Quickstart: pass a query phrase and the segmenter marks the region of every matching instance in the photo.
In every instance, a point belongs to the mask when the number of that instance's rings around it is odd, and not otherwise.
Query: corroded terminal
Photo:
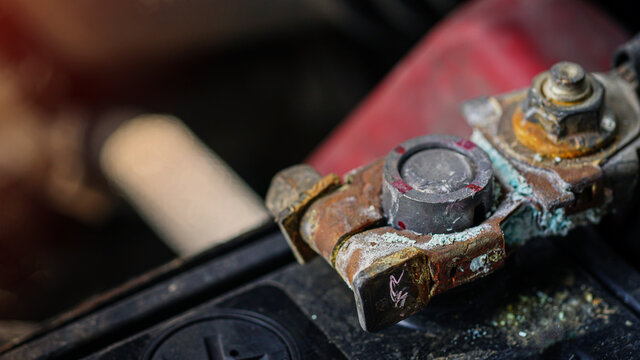
[[[513,128],[519,142],[539,154],[551,157],[572,158],[591,153],[608,144],[617,130],[615,113],[605,105],[605,87],[595,76],[586,73],[580,65],[570,62],[559,62],[548,71],[542,73],[535,77],[525,99],[521,107],[513,113]]]
[[[590,79],[587,78],[584,70],[580,65],[570,62],[559,62],[550,69],[548,78],[544,81],[542,89],[545,97],[550,100],[556,103],[574,103],[583,100],[591,94],[593,89]]]
[[[422,234],[433,233],[449,233],[459,231],[481,223],[491,206],[493,185],[493,172],[490,161],[486,154],[472,142],[455,136],[441,135],[429,135],[408,140],[391,151],[385,160],[382,194],[384,212],[390,225],[398,229],[409,230]]]
[[[469,102],[461,107],[469,123],[474,127],[473,142],[455,136],[433,135],[414,138],[396,147],[386,157],[352,171],[342,182],[335,174],[324,177],[308,166],[293,167],[277,174],[267,195],[267,203],[299,260],[306,261],[317,252],[335,269],[354,293],[361,327],[368,331],[377,331],[408,317],[424,308],[433,296],[487,275],[504,265],[505,255],[535,237],[564,235],[575,227],[596,223],[608,210],[621,208],[638,182],[640,136],[640,102],[636,94],[636,84],[615,72],[608,74],[587,74],[578,64],[562,62],[536,77],[531,88]]]

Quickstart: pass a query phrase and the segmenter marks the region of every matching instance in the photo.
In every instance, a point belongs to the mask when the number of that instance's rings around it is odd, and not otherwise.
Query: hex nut
[[[551,69],[536,76],[533,81],[522,107],[525,120],[542,126],[552,141],[558,142],[567,137],[596,132],[609,133],[615,130],[615,126],[600,126],[603,113],[605,89],[601,83],[590,74],[585,74],[583,69],[577,64],[568,62],[561,62],[554,65]]]

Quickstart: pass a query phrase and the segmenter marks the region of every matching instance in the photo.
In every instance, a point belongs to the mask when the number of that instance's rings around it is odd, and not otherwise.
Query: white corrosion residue
[[[495,149],[492,145],[478,130],[474,130],[471,136],[471,140],[487,153],[492,163],[496,177],[503,183],[509,185],[513,190],[512,197],[515,201],[530,197],[533,195],[533,191],[531,187],[522,176],[507,159],[505,159],[499,151]]]
[[[336,255],[335,262],[335,268],[348,285],[351,287],[351,280],[347,274],[347,269],[353,256],[358,252],[358,258],[356,268],[352,275],[356,274],[369,266],[376,260],[407,248],[407,245],[415,245],[416,241],[401,235],[390,232],[379,234],[370,231],[366,231],[352,236],[343,244]]]
[[[386,241],[394,243],[401,243],[411,245],[413,245],[417,242],[414,240],[398,234],[389,232],[387,232],[383,234],[382,233],[381,238],[385,241]]]
[[[487,254],[483,254],[473,259],[472,260],[470,264],[470,270],[473,272],[478,272],[485,273],[489,272],[490,268],[489,259]]]
[[[380,216],[378,211],[376,207],[373,205],[371,205],[367,208],[362,210],[362,215],[367,218],[377,218]]]
[[[449,234],[436,234],[432,235],[431,240],[420,248],[427,249],[432,249],[436,247],[450,245],[456,242],[461,242],[466,241],[479,236],[482,232],[486,230],[489,226],[488,224],[482,224],[478,226],[473,227],[461,232]]]

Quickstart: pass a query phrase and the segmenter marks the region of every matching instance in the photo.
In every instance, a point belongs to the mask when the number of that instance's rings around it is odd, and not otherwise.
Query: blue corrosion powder
[[[533,206],[525,202],[509,217],[500,225],[507,245],[522,245],[528,240],[535,237],[560,235],[564,236],[573,228],[579,225],[585,225],[589,223],[599,223],[602,212],[598,209],[591,209],[566,217],[564,209],[558,209],[551,211],[544,209],[540,211]],[[532,188],[513,166],[491,144],[480,132],[475,130],[470,139],[486,152],[493,164],[494,172],[499,180],[513,189],[509,196],[515,201],[530,198],[533,194]]]

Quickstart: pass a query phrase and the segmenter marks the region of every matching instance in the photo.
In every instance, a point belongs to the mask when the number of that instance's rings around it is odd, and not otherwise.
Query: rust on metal
[[[333,264],[333,251],[337,244],[351,235],[372,227],[378,226],[384,222],[380,199],[382,179],[381,173],[383,161],[379,160],[345,176],[345,184],[333,192],[315,201],[308,209],[302,218],[300,224],[300,233],[307,244],[328,261]]]
[[[306,165],[289,168],[280,172],[274,179],[267,195],[267,206],[274,215],[275,219],[284,235],[298,262],[305,263],[317,255],[302,238],[300,232],[300,220],[309,206],[316,200],[322,196],[338,188],[341,184],[340,179],[336,174],[330,174],[321,178],[315,170]]]
[[[410,316],[427,305],[431,297],[473,280],[487,275],[502,266],[506,255],[504,237],[500,224],[521,205],[521,201],[507,201],[481,224],[456,234],[419,234],[386,226],[365,231],[349,237],[338,249],[334,266],[336,270],[354,291],[361,325],[365,330],[374,331]]]
[[[606,89],[604,102],[611,113],[615,114],[616,124],[610,140],[605,141],[596,151],[585,151],[582,155],[571,158],[565,158],[561,156],[545,155],[537,149],[538,143],[525,146],[516,135],[514,125],[522,115],[515,114],[522,111],[522,105],[527,97],[527,89],[521,90],[485,99],[477,99],[471,108],[465,110],[465,115],[472,120],[474,109],[482,109],[483,104],[490,103],[495,109],[495,116],[487,116],[481,121],[472,123],[475,128],[483,133],[499,150],[512,159],[529,164],[535,168],[549,169],[554,172],[558,169],[567,169],[562,176],[569,184],[580,178],[584,166],[590,166],[589,172],[598,172],[592,167],[598,167],[617,152],[636,138],[640,132],[640,124],[637,120],[640,116],[640,109],[632,87],[617,76],[609,74],[593,74],[594,78],[598,79]],[[534,140],[523,139],[524,142],[534,142]],[[526,126],[537,126],[534,123]],[[536,127],[543,129],[540,125]]]
[[[640,129],[636,120],[640,114],[638,108],[620,101],[630,89],[608,75],[595,75],[607,88],[606,97],[608,106],[613,107],[618,115],[617,130],[611,138],[597,146],[595,151],[581,150],[572,153],[571,147],[562,148],[563,153],[556,153],[560,145],[554,144],[555,148],[545,155],[543,148],[553,142],[551,138],[535,139],[517,135],[517,127],[521,125],[534,128],[539,132],[544,130],[541,126],[522,120],[522,105],[527,95],[527,91],[523,90],[495,97],[492,103],[497,109],[499,116],[489,117],[485,122],[474,125],[489,142],[507,158],[511,159],[512,163],[531,186],[533,193],[533,201],[543,208],[551,211],[562,207],[569,214],[601,206],[607,201],[602,180],[603,175],[601,164],[636,137]],[[527,140],[534,144],[526,145]]]
[[[427,251],[429,260],[430,271],[434,282],[431,295],[437,295],[457,286],[464,284],[486,275],[502,267],[505,256],[504,236],[499,226],[484,226],[481,233],[463,242],[455,243],[450,246],[437,247]]]
[[[541,155],[554,158],[559,157],[563,159],[571,159],[593,153],[611,142],[613,137],[595,132],[587,135],[567,137],[562,139],[556,140],[549,136],[546,130],[539,124],[525,120],[523,111],[519,106],[514,113],[512,119],[512,124],[513,130],[519,142],[530,149]]]
[[[376,260],[355,279],[353,288],[355,296],[360,323],[363,329],[370,331],[376,331],[393,324],[421,310],[428,304],[430,297],[430,277],[426,267],[427,260],[425,254],[420,250],[412,247],[408,247],[393,254]]]
[[[333,265],[346,282],[351,286],[357,274],[363,271],[377,260],[398,252],[408,247],[416,246],[429,240],[424,235],[420,235],[409,231],[396,229],[386,226],[365,231],[352,236],[337,247],[335,258]]]
[[[500,225],[508,215],[517,209],[519,202],[507,203],[481,224],[459,233],[453,234],[425,234],[421,235],[410,231],[400,230],[387,226],[364,231],[348,238],[337,251],[334,265],[337,271],[349,285],[353,285],[354,279],[378,260],[392,255],[408,247],[419,249],[424,253],[428,260],[428,268],[433,284],[433,289],[429,292],[434,295],[489,273],[501,266],[505,252],[504,238]],[[473,259],[486,255],[486,258],[479,259],[471,266]]]
[[[634,184],[637,179],[638,158],[628,156],[626,146],[640,146],[640,104],[632,86],[614,74],[590,74],[585,76],[594,87],[594,92],[584,91],[581,73],[568,72],[556,74],[560,82],[554,86],[552,106],[537,102],[544,88],[532,92],[526,89],[498,96],[481,98],[463,105],[463,113],[475,129],[470,141],[459,143],[464,148],[477,146],[485,152],[492,169],[494,190],[491,209],[483,209],[480,217],[461,229],[448,228],[436,234],[411,232],[402,221],[393,222],[392,216],[385,217],[382,203],[383,159],[349,173],[342,186],[336,176],[319,180],[319,174],[304,168],[297,173],[298,180],[271,185],[280,189],[271,200],[280,199],[279,205],[269,207],[282,209],[277,219],[295,252],[318,253],[331,264],[354,293],[361,325],[365,330],[376,331],[399,321],[422,309],[432,297],[491,273],[502,266],[507,254],[534,237],[564,235],[575,227],[597,222],[616,196],[611,183]],[[403,194],[413,190],[408,183],[392,181],[386,181]],[[539,105],[551,112],[546,119],[542,113],[525,114]],[[405,143],[392,150],[392,155],[410,153]],[[592,121],[596,118],[616,120],[613,127]],[[571,96],[592,101],[583,107],[577,101],[567,101]],[[429,168],[434,162],[418,163],[420,169]],[[571,69],[579,69],[571,64],[562,64]],[[579,115],[587,112],[590,117],[583,119]]]

